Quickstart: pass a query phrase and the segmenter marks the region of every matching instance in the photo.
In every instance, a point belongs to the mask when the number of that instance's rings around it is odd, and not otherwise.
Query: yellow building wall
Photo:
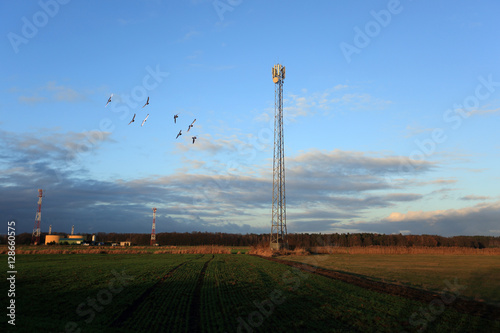
[[[45,244],[46,244],[50,243],[54,241],[57,245],[58,244],[61,237],[60,235],[46,235],[45,240]]]

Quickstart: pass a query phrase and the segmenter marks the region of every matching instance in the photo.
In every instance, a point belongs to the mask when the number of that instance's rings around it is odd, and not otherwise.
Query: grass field
[[[493,332],[500,329],[500,322],[459,313],[454,310],[375,292],[321,276],[296,270],[288,266],[254,256],[229,254],[137,254],[117,255],[103,254],[35,255],[17,255],[16,304],[16,328],[11,332],[194,332],[346,332],[415,332],[421,329],[431,332]],[[3,315],[2,326],[11,329]],[[8,290],[7,282],[3,280],[1,289]]]
[[[445,281],[453,281],[457,280],[460,285],[464,287],[461,291],[462,297],[481,301],[500,306],[500,255],[469,255],[437,254],[357,254],[340,254],[305,256],[284,256],[280,258],[287,260],[310,263],[319,267],[342,272],[348,272],[370,278],[374,280],[400,284],[438,292],[443,290],[446,286]]]

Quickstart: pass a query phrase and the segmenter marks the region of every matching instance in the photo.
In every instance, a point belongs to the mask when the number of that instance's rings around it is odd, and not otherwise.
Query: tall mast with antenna
[[[273,173],[273,188],[272,211],[272,224],[270,242],[270,248],[277,250],[284,248],[288,248],[287,238],[286,215],[285,177],[284,135],[283,130],[283,84],[285,77],[285,67],[279,64],[273,65],[272,72],[273,81],[275,84],[275,105],[274,140]]]

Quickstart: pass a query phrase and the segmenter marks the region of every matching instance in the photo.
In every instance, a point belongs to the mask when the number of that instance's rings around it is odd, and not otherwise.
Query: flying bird
[[[181,134],[182,136],[182,130],[180,130],[176,137],[176,140]]]
[[[147,105],[149,105],[149,97],[148,95],[147,101],[143,107],[143,108]]]
[[[132,119],[129,123],[128,125],[129,125],[136,120],[135,119],[136,114],[135,113]]]
[[[108,104],[112,101],[113,93],[112,93],[109,98],[107,102],[105,107],[107,107]]]
[[[145,119],[144,119],[141,125],[141,127],[142,127],[148,118],[149,116],[149,115],[148,113]]]
[[[192,142],[194,145],[196,138],[197,140],[197,136],[193,136],[192,139],[193,140]]]
[[[196,120],[195,118],[194,120],[189,126],[187,130],[188,133],[190,129],[191,128],[195,125],[193,125]]]
[[[174,117],[174,123],[176,123],[176,119],[178,118],[178,114],[175,114]]]

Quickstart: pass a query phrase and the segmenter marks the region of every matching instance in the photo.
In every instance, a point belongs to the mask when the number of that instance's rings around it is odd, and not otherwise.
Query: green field
[[[16,326],[14,330],[3,315],[2,326],[13,332],[265,332],[414,332],[423,327],[429,332],[492,332],[500,330],[500,322],[463,314],[448,307],[441,309],[432,305],[375,292],[324,277],[295,270],[288,266],[254,256],[229,254],[115,254],[81,254],[55,255],[16,255]],[[8,290],[5,279],[1,288]]]
[[[334,255],[297,256],[285,256],[281,259],[308,263],[319,267],[342,272],[348,272],[375,280],[399,284],[438,292],[447,287],[445,281],[457,281],[464,288],[459,292],[463,298],[481,301],[500,306],[500,255],[459,255],[397,254],[393,255],[383,254],[336,254]]]

